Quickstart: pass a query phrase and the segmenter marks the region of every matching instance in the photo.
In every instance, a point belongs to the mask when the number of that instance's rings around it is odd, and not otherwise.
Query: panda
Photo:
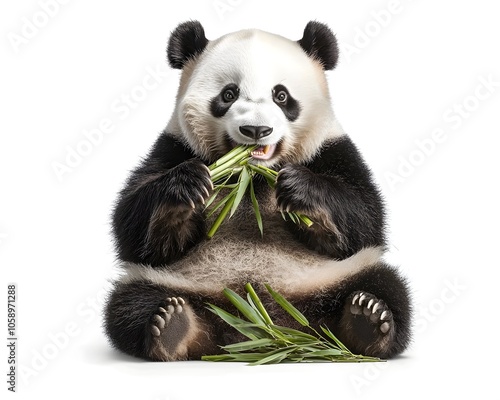
[[[114,283],[105,305],[104,328],[112,347],[133,356],[156,361],[199,360],[203,355],[222,353],[221,346],[243,340],[242,336],[207,309],[207,302],[231,310],[231,305],[222,293],[227,286],[242,295],[245,283],[253,284],[276,324],[303,329],[273,302],[263,286],[266,282],[304,313],[313,326],[328,326],[353,353],[389,358],[399,354],[409,345],[411,336],[411,302],[409,284],[396,267],[387,264],[382,258],[387,242],[383,199],[362,156],[335,117],[325,72],[336,67],[339,54],[336,39],[328,26],[316,21],[307,22],[302,39],[295,41],[256,29],[237,31],[213,40],[207,39],[202,25],[197,21],[188,21],[177,26],[168,41],[167,56],[171,68],[182,70],[173,115],[148,154],[131,174],[116,202],[112,218],[112,229],[122,274]],[[251,200],[244,198],[234,215],[223,224],[213,238],[207,239],[208,220],[205,203],[214,190],[207,166],[239,144],[256,146],[251,161],[279,171],[274,189],[256,176],[253,184],[263,221],[263,237],[257,227]],[[310,227],[283,219],[280,210],[301,212],[315,223]]]

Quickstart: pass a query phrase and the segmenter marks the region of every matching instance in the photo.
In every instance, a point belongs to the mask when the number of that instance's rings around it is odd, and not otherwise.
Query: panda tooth
[[[270,145],[267,145],[263,147],[263,154],[267,154],[270,148]]]

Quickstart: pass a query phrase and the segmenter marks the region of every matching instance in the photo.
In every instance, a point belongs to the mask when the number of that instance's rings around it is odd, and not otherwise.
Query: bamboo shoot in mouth
[[[214,185],[214,192],[208,200],[206,204],[206,208],[213,205],[211,212],[206,217],[212,216],[215,212],[220,211],[207,234],[208,238],[212,238],[228,215],[230,217],[234,214],[247,190],[249,190],[255,215],[260,233],[263,235],[263,224],[256,196],[254,190],[253,177],[258,174],[263,176],[271,187],[274,188],[276,183],[277,172],[267,167],[257,164],[249,163],[251,159],[262,160],[266,160],[271,158],[276,148],[276,145],[255,146],[245,146],[241,145],[235,147],[225,155],[209,166],[211,178]],[[285,220],[287,216],[290,220],[297,224],[303,223],[309,228],[313,223],[307,216],[290,211],[281,211]],[[229,190],[229,194],[219,200],[217,200],[223,189]],[[229,183],[232,177],[237,177],[237,183]]]

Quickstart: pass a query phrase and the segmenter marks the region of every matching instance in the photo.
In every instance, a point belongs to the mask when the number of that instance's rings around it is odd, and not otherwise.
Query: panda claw
[[[356,292],[352,294],[352,299],[350,299],[348,304],[350,313],[354,318],[364,317],[369,324],[378,325],[378,329],[381,334],[386,335],[393,329],[394,325],[392,317],[392,313],[383,300],[378,299],[370,293],[362,292]]]

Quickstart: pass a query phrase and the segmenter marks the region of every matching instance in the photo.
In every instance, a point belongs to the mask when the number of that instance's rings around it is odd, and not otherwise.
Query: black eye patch
[[[298,101],[291,96],[287,88],[283,84],[279,84],[274,87],[272,91],[273,99],[274,103],[280,107],[285,116],[288,120],[292,122],[296,120],[300,113],[300,105]]]
[[[210,108],[211,112],[214,117],[219,118],[223,117],[227,112],[233,103],[238,99],[239,95],[239,89],[237,85],[232,83],[225,86],[218,95],[213,98],[210,103]]]

